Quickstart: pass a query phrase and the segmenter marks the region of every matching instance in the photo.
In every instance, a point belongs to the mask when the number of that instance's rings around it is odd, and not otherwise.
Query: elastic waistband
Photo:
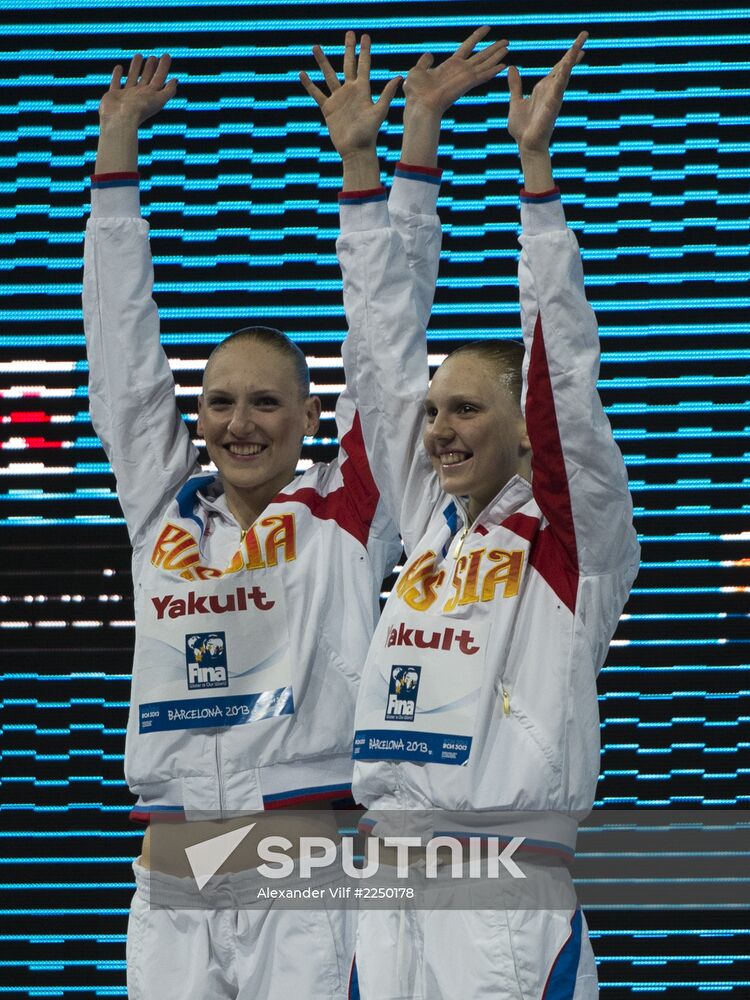
[[[519,837],[524,839],[516,850],[573,860],[579,819],[564,813],[537,811],[489,811],[398,810],[374,809],[367,812],[359,822],[360,832],[378,837],[420,836],[424,844],[434,837],[451,837],[463,842],[473,838],[483,840],[496,837],[503,843]]]
[[[341,870],[339,865],[333,865],[328,869],[321,869],[313,872],[310,878],[302,879],[287,877],[281,882],[261,876],[256,869],[213,876],[200,890],[195,878],[175,876],[145,868],[136,861],[133,865],[137,894],[149,907],[157,909],[244,909],[257,907],[270,908],[274,901],[270,891],[282,884],[285,891],[306,890],[314,892],[341,881]],[[261,889],[270,895],[261,894]]]

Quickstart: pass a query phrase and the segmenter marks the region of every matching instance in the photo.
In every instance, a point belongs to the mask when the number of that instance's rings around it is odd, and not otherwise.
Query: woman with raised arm
[[[295,912],[257,906],[257,885],[244,867],[264,833],[281,833],[279,808],[321,804],[347,796],[352,781],[351,738],[356,687],[377,616],[380,584],[399,552],[392,500],[372,477],[372,448],[382,444],[381,417],[368,396],[374,378],[364,362],[345,349],[346,388],[336,407],[341,452],[336,462],[316,465],[294,478],[303,437],[316,431],[321,403],[311,394],[305,357],[281,332],[262,327],[246,327],[214,348],[204,372],[197,427],[218,473],[204,475],[175,402],[173,377],[160,343],[147,225],[139,213],[137,163],[138,127],[163,108],[177,90],[166,58],[134,59],[125,80],[118,66],[100,106],[100,134],[86,244],[84,311],[89,356],[91,417],[112,464],[133,548],[136,619],[136,646],[126,750],[126,778],[138,798],[133,817],[144,822],[169,817],[170,838],[146,836],[138,863],[128,938],[128,987],[131,998],[308,997],[344,997],[349,987],[354,935],[353,913],[342,910]],[[196,839],[190,819],[210,820],[197,839],[206,840],[246,824],[250,812],[255,826],[237,859],[229,909],[195,909],[196,887],[184,852]],[[414,227],[407,237],[413,264],[403,290],[403,315],[424,330],[431,308],[439,248],[432,225]],[[357,119],[376,134],[400,80],[392,79],[376,103],[360,92]],[[305,822],[305,835],[331,833],[330,825],[317,814]],[[259,811],[273,808],[276,819],[270,830]],[[464,91],[481,80],[469,74]],[[300,834],[292,821],[285,832]]]
[[[338,400],[339,459],[295,475],[304,436],[316,433],[320,411],[303,353],[278,330],[252,326],[232,335],[211,353],[204,375],[197,427],[217,472],[205,474],[176,405],[172,373],[160,342],[147,223],[140,217],[137,166],[138,128],[173,97],[177,84],[168,78],[169,60],[136,56],[123,83],[119,66],[100,105],[101,127],[86,242],[84,312],[90,369],[91,418],[112,465],[133,549],[136,641],[125,766],[128,784],[138,798],[133,817],[147,823],[164,817],[173,821],[148,830],[135,870],[137,889],[131,909],[128,938],[128,994],[131,1000],[217,1000],[221,998],[344,998],[348,993],[354,942],[354,915],[343,910],[288,911],[260,902],[246,859],[269,828],[264,810],[276,809],[272,832],[296,832],[291,818],[285,829],[283,807],[321,806],[351,793],[351,738],[356,688],[377,615],[381,582],[400,552],[397,532],[372,477],[353,382]],[[247,824],[251,813],[254,826],[235,862],[236,875],[220,886],[227,909],[202,904],[184,849]],[[399,80],[389,82],[372,113],[381,122]],[[306,834],[330,833],[329,823],[317,813],[304,823]]]
[[[551,170],[549,144],[571,71],[582,57],[584,33],[525,100],[517,70],[510,69],[509,129],[519,148],[524,175],[519,279],[524,346],[498,340],[466,345],[449,355],[428,386],[427,346],[417,317],[398,312],[415,254],[400,224],[405,197],[394,188],[389,208],[372,197],[352,212],[346,190],[342,199],[342,233],[338,245],[349,325],[348,350],[366,366],[369,405],[380,408],[381,449],[374,451],[374,477],[388,479],[408,557],[370,645],[354,721],[355,797],[367,806],[374,835],[450,833],[453,838],[512,845],[538,875],[542,890],[570,883],[552,863],[574,852],[577,824],[593,807],[599,766],[599,725],[595,680],[637,570],[639,554],[625,469],[596,390],[600,349],[595,316],[586,301],[577,241],[567,226]],[[595,966],[584,919],[570,896],[563,909],[553,892],[541,908],[520,892],[514,906],[460,910],[362,910],[358,933],[357,964],[365,1000],[477,997],[583,1000],[598,995]],[[418,144],[408,163],[433,167],[442,106],[424,98],[437,74],[425,57],[406,79],[405,145]],[[356,120],[344,110],[350,74],[341,86],[323,61],[332,96],[316,95],[344,163],[368,161],[374,177],[375,132],[364,141]],[[421,199],[421,228],[437,229],[433,196]],[[421,827],[410,831],[407,820],[418,810]],[[340,115],[326,114],[335,101]]]

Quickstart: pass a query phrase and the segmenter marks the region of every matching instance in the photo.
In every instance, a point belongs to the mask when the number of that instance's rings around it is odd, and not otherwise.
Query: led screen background
[[[495,4],[459,3],[178,3],[171,0],[125,4],[0,1],[0,215],[2,430],[0,613],[2,624],[2,808],[0,902],[0,994],[124,996],[124,931],[140,831],[127,823],[131,800],[121,776],[133,635],[128,543],[111,475],[88,419],[80,297],[82,242],[97,133],[96,106],[113,67],[135,51],[172,52],[178,97],[141,135],[142,196],[156,262],[156,295],[185,420],[194,425],[200,370],[210,346],[233,329],[256,320],[280,326],[305,347],[325,409],[319,439],[305,446],[304,461],[330,457],[335,446],[332,406],[343,379],[337,353],[345,330],[334,251],[340,171],[316,109],[298,85],[298,71],[314,68],[309,47],[317,41],[339,61],[345,28],[372,33],[375,89],[427,49],[442,57],[477,23],[491,23],[494,37],[508,36],[528,86],[584,26],[591,33],[586,62],[576,70],[555,139],[555,170],[569,220],[582,245],[588,293],[600,320],[603,350],[600,389],[630,473],[644,564],[599,682],[603,749],[597,808],[748,808],[750,686],[747,663],[748,415],[748,101],[750,90],[750,8],[620,5],[618,10],[538,4],[505,14]],[[444,249],[430,338],[433,362],[463,338],[519,335],[516,280],[519,168],[505,125],[508,93],[503,79],[463,100],[448,116],[442,138]],[[657,992],[675,997],[750,989],[750,937],[745,913],[593,912],[588,913],[604,997]],[[399,156],[401,107],[397,102],[381,135],[380,154],[386,179]]]

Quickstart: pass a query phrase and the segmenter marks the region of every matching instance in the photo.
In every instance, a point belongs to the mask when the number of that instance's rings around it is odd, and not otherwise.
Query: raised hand
[[[472,89],[496,76],[504,67],[502,60],[507,52],[507,39],[495,42],[479,52],[474,52],[475,45],[490,31],[489,27],[481,27],[473,32],[448,59],[433,68],[433,56],[425,52],[408,74],[404,86],[406,101],[404,115],[404,133],[401,158],[406,164],[436,167],[442,115],[458,99]]]
[[[423,54],[408,74],[404,86],[408,110],[417,106],[441,116],[456,101],[471,90],[495,77],[506,67],[502,61],[508,50],[507,38],[496,42],[475,53],[474,48],[489,32],[490,28],[486,26],[477,29],[464,41],[448,59],[434,67],[434,57],[429,53]]]
[[[178,81],[174,79],[167,80],[171,60],[168,54],[158,59],[153,56],[144,61],[142,55],[135,55],[131,61],[124,85],[122,84],[123,68],[119,65],[114,69],[109,87],[99,104],[100,130],[95,170],[97,174],[124,171],[129,172],[137,170],[138,150],[138,128],[145,121],[160,111],[175,94]]]
[[[316,101],[322,112],[334,146],[344,161],[364,152],[374,154],[378,133],[402,78],[398,75],[387,82],[377,102],[373,102],[370,85],[371,45],[369,36],[365,34],[361,37],[359,59],[355,55],[356,43],[354,31],[348,31],[345,36],[344,79],[342,84],[320,46],[313,46],[313,55],[324,76],[325,82],[330,92],[328,95],[311,80],[307,73],[300,72],[300,80],[307,93]]]
[[[122,85],[123,67],[119,65],[114,68],[109,88],[102,97],[99,108],[101,122],[122,119],[138,126],[161,110],[176,93],[177,82],[174,78],[167,80],[171,59],[169,55],[163,55],[158,59],[152,55],[144,61],[143,56],[139,54],[133,57],[130,64],[124,86]]]
[[[553,129],[562,106],[564,93],[574,66],[583,59],[583,47],[589,35],[585,31],[580,33],[571,47],[547,75],[535,85],[530,98],[524,98],[520,73],[515,67],[510,67],[508,73],[510,100],[508,127],[511,135],[517,143],[521,154],[548,154]]]

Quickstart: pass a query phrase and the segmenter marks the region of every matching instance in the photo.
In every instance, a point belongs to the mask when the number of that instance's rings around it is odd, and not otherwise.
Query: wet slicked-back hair
[[[485,360],[500,382],[508,391],[520,408],[522,389],[522,367],[524,355],[524,347],[520,342],[495,339],[488,339],[462,345],[449,354],[445,361],[460,354],[471,354]]]
[[[288,358],[292,365],[302,398],[307,398],[310,394],[310,373],[305,355],[295,343],[281,331],[275,328],[260,326],[250,326],[239,329],[231,334],[213,348],[209,355],[204,372],[204,382],[211,365],[212,359],[229,346],[238,342],[254,342],[274,349]]]

